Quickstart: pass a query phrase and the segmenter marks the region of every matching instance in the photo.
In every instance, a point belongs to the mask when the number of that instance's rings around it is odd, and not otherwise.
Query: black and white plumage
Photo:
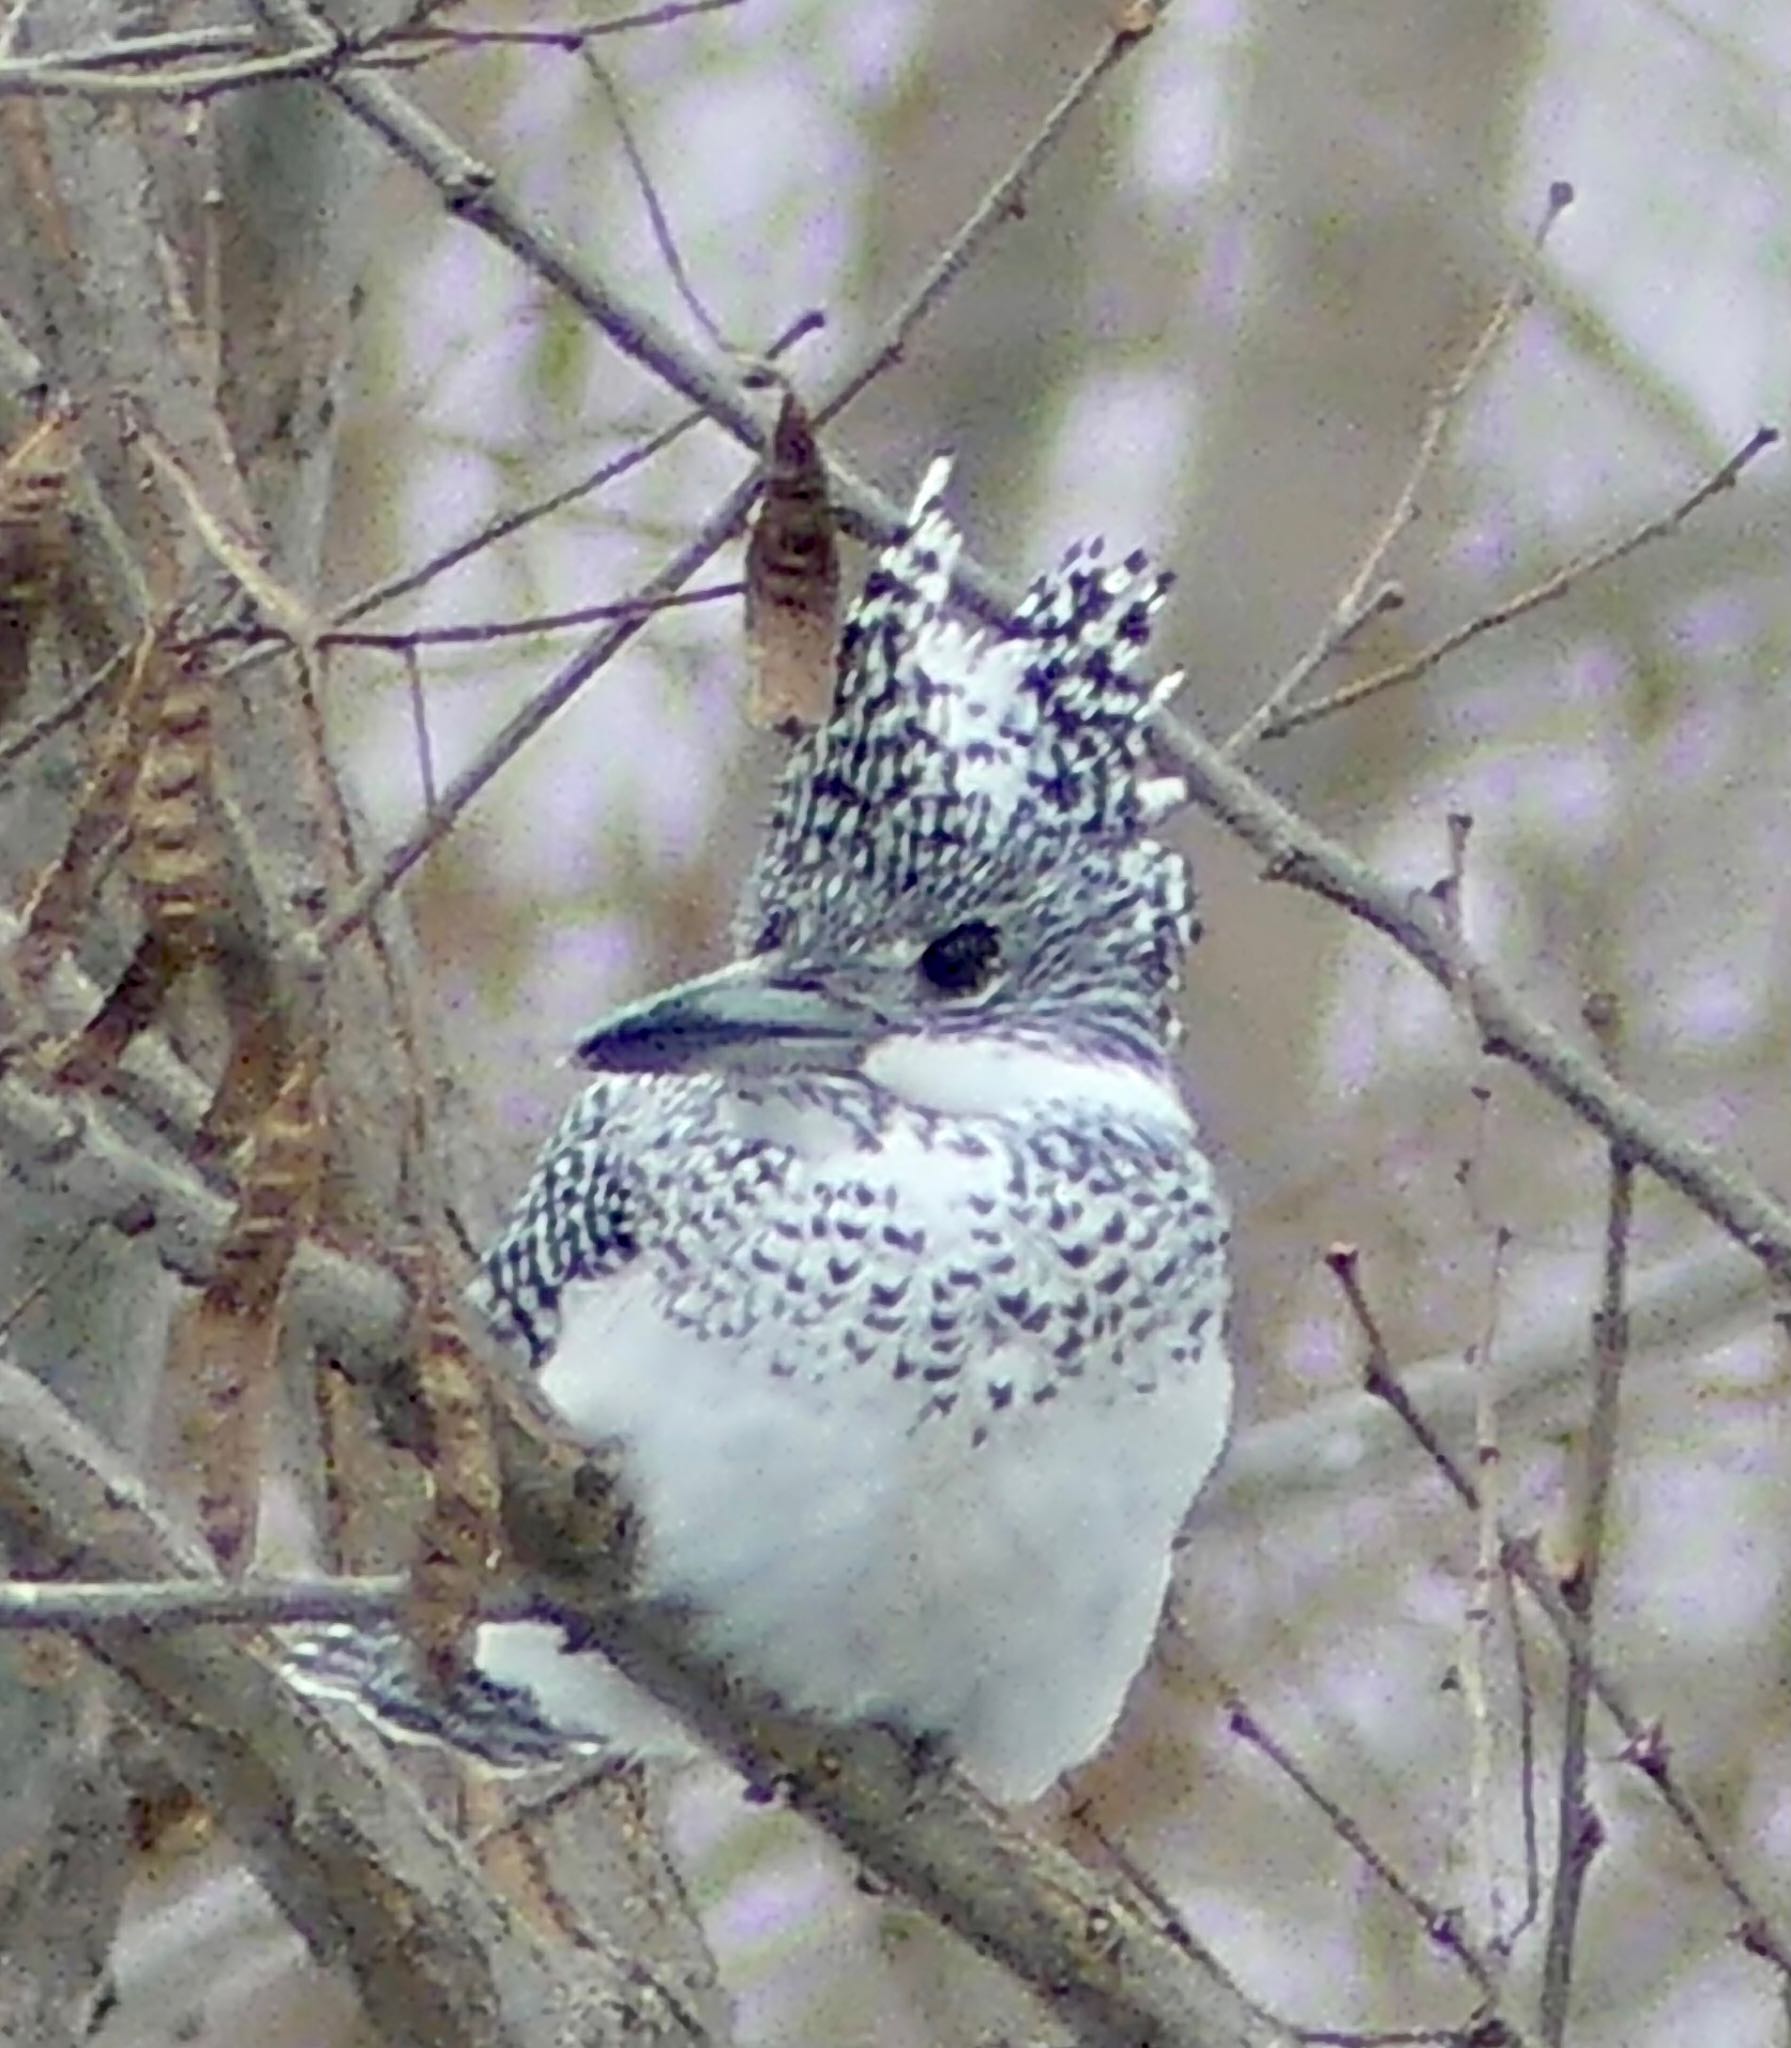
[[[1186,866],[1150,832],[1182,792],[1148,773],[1145,722],[1160,693],[1138,670],[1167,582],[1137,555],[1112,563],[1090,543],[1035,585],[1007,636],[972,634],[945,611],[958,536],[942,509],[945,463],[928,471],[907,529],[877,561],[845,630],[832,715],[794,748],[742,908],[733,965],[618,1012],[579,1046],[599,1076],[569,1110],[484,1269],[491,1318],[531,1349],[550,1399],[589,1440],[618,1440],[641,1520],[643,1589],[689,1607],[705,1649],[798,1708],[932,1736],[994,1798],[1029,1799],[1104,1743],[1154,1637],[1177,1527],[1220,1453],[1230,1414],[1224,1212],[1169,1063],[1173,995],[1193,924]],[[305,1680],[327,1688],[347,1670],[408,1730],[457,1739],[502,1764],[532,1761],[564,1736],[625,1752],[666,1746],[666,1718],[591,1651],[572,1654],[547,1623],[485,1624],[467,1699],[419,1700],[386,1645],[347,1637],[313,1655]]]

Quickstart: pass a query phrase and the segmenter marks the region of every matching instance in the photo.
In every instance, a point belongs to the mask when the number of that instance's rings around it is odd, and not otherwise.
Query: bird
[[[792,746],[741,901],[727,964],[614,1011],[577,1043],[589,1080],[548,1142],[476,1285],[487,1319],[531,1358],[547,1400],[581,1440],[615,1446],[641,1532],[639,1592],[680,1605],[702,1653],[799,1712],[890,1726],[936,1750],[994,1802],[1027,1804],[1106,1744],[1154,1643],[1181,1525],[1221,1455],[1230,1425],[1228,1214],[1174,1066],[1180,976],[1197,932],[1189,864],[1156,833],[1187,791],[1152,765],[1148,725],[1181,677],[1149,678],[1144,660],[1172,575],[1088,539],[1034,583],[1005,629],[974,628],[950,604],[962,537],[944,506],[951,462],[937,458],[843,622],[830,710]],[[449,1743],[506,1770],[576,1752],[681,1755],[693,1740],[594,1650],[544,1619],[481,1622],[465,1679],[427,1686],[393,1633],[330,1629],[293,1654],[297,1683],[351,1695],[391,1732]]]

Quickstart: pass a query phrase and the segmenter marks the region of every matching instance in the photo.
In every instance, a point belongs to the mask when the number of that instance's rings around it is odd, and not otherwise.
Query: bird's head
[[[949,464],[930,468],[905,529],[880,556],[845,627],[831,715],[793,748],[737,925],[740,956],[731,966],[618,1011],[580,1042],[581,1062],[603,1071],[773,1073],[790,1070],[918,1076],[971,1046],[1158,1065],[1173,1030],[1171,1001],[1194,927],[1186,863],[1150,835],[1185,792],[1149,771],[1145,723],[1177,678],[1154,685],[1136,673],[1170,580],[1137,554],[1109,562],[1099,542],[1079,545],[1033,587],[1006,635],[973,633],[945,614],[959,536],[940,505]]]

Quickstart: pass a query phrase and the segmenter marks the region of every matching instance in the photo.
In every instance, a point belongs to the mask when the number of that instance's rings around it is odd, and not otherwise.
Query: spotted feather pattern
[[[1171,1001],[1194,927],[1186,864],[1149,833],[1184,793],[1180,783],[1148,775],[1147,718],[1178,678],[1147,681],[1139,664],[1173,579],[1137,551],[1111,563],[1099,538],[1077,544],[1031,588],[1006,636],[970,631],[946,611],[961,537],[942,506],[951,466],[943,457],[928,468],[904,530],[879,557],[844,629],[832,716],[792,750],[738,926],[748,951],[765,942],[848,951],[905,916],[920,930],[1005,902],[1028,936],[1024,1029],[1068,1023],[1087,1033],[1093,992],[1122,1051],[1151,1051],[1175,1035]],[[541,1359],[552,1350],[564,1286],[617,1273],[635,1254],[642,1229],[660,1246],[710,1234],[724,1244],[735,1217],[777,1191],[788,1167],[774,1149],[741,1141],[712,1079],[597,1081],[568,1110],[485,1267],[478,1298],[496,1326]],[[746,1319],[767,1275],[716,1267],[699,1307],[694,1282],[680,1296],[704,1331]],[[861,1091],[814,1082],[810,1091],[874,1147],[878,1114]],[[675,1202],[653,1194],[643,1162],[669,1143],[687,1162]],[[862,1307],[821,1286],[811,1295],[812,1321]],[[851,1231],[850,1203],[818,1190],[816,1200]]]
[[[357,1707],[394,1739],[433,1745],[449,1744],[476,1756],[494,1771],[521,1772],[564,1761],[586,1748],[546,1721],[524,1690],[492,1680],[468,1664],[444,1684],[425,1673],[415,1645],[396,1628],[330,1624],[287,1637],[282,1665],[295,1688],[313,1697],[342,1701]]]
[[[557,1302],[565,1287],[574,1280],[596,1280],[624,1266],[634,1254],[631,1178],[609,1135],[618,1092],[615,1083],[600,1080],[587,1087],[568,1109],[543,1150],[502,1235],[488,1252],[473,1298],[502,1335],[522,1341],[537,1362],[551,1350],[558,1331]]]

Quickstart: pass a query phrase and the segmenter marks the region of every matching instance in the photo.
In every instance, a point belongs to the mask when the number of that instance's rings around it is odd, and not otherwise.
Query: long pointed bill
[[[671,1074],[705,1070],[758,1073],[795,1069],[850,1070],[883,1028],[872,1013],[834,997],[806,982],[778,978],[775,964],[754,960],[734,964],[715,973],[676,986],[612,1013],[576,1044],[579,1064],[601,1072]]]

